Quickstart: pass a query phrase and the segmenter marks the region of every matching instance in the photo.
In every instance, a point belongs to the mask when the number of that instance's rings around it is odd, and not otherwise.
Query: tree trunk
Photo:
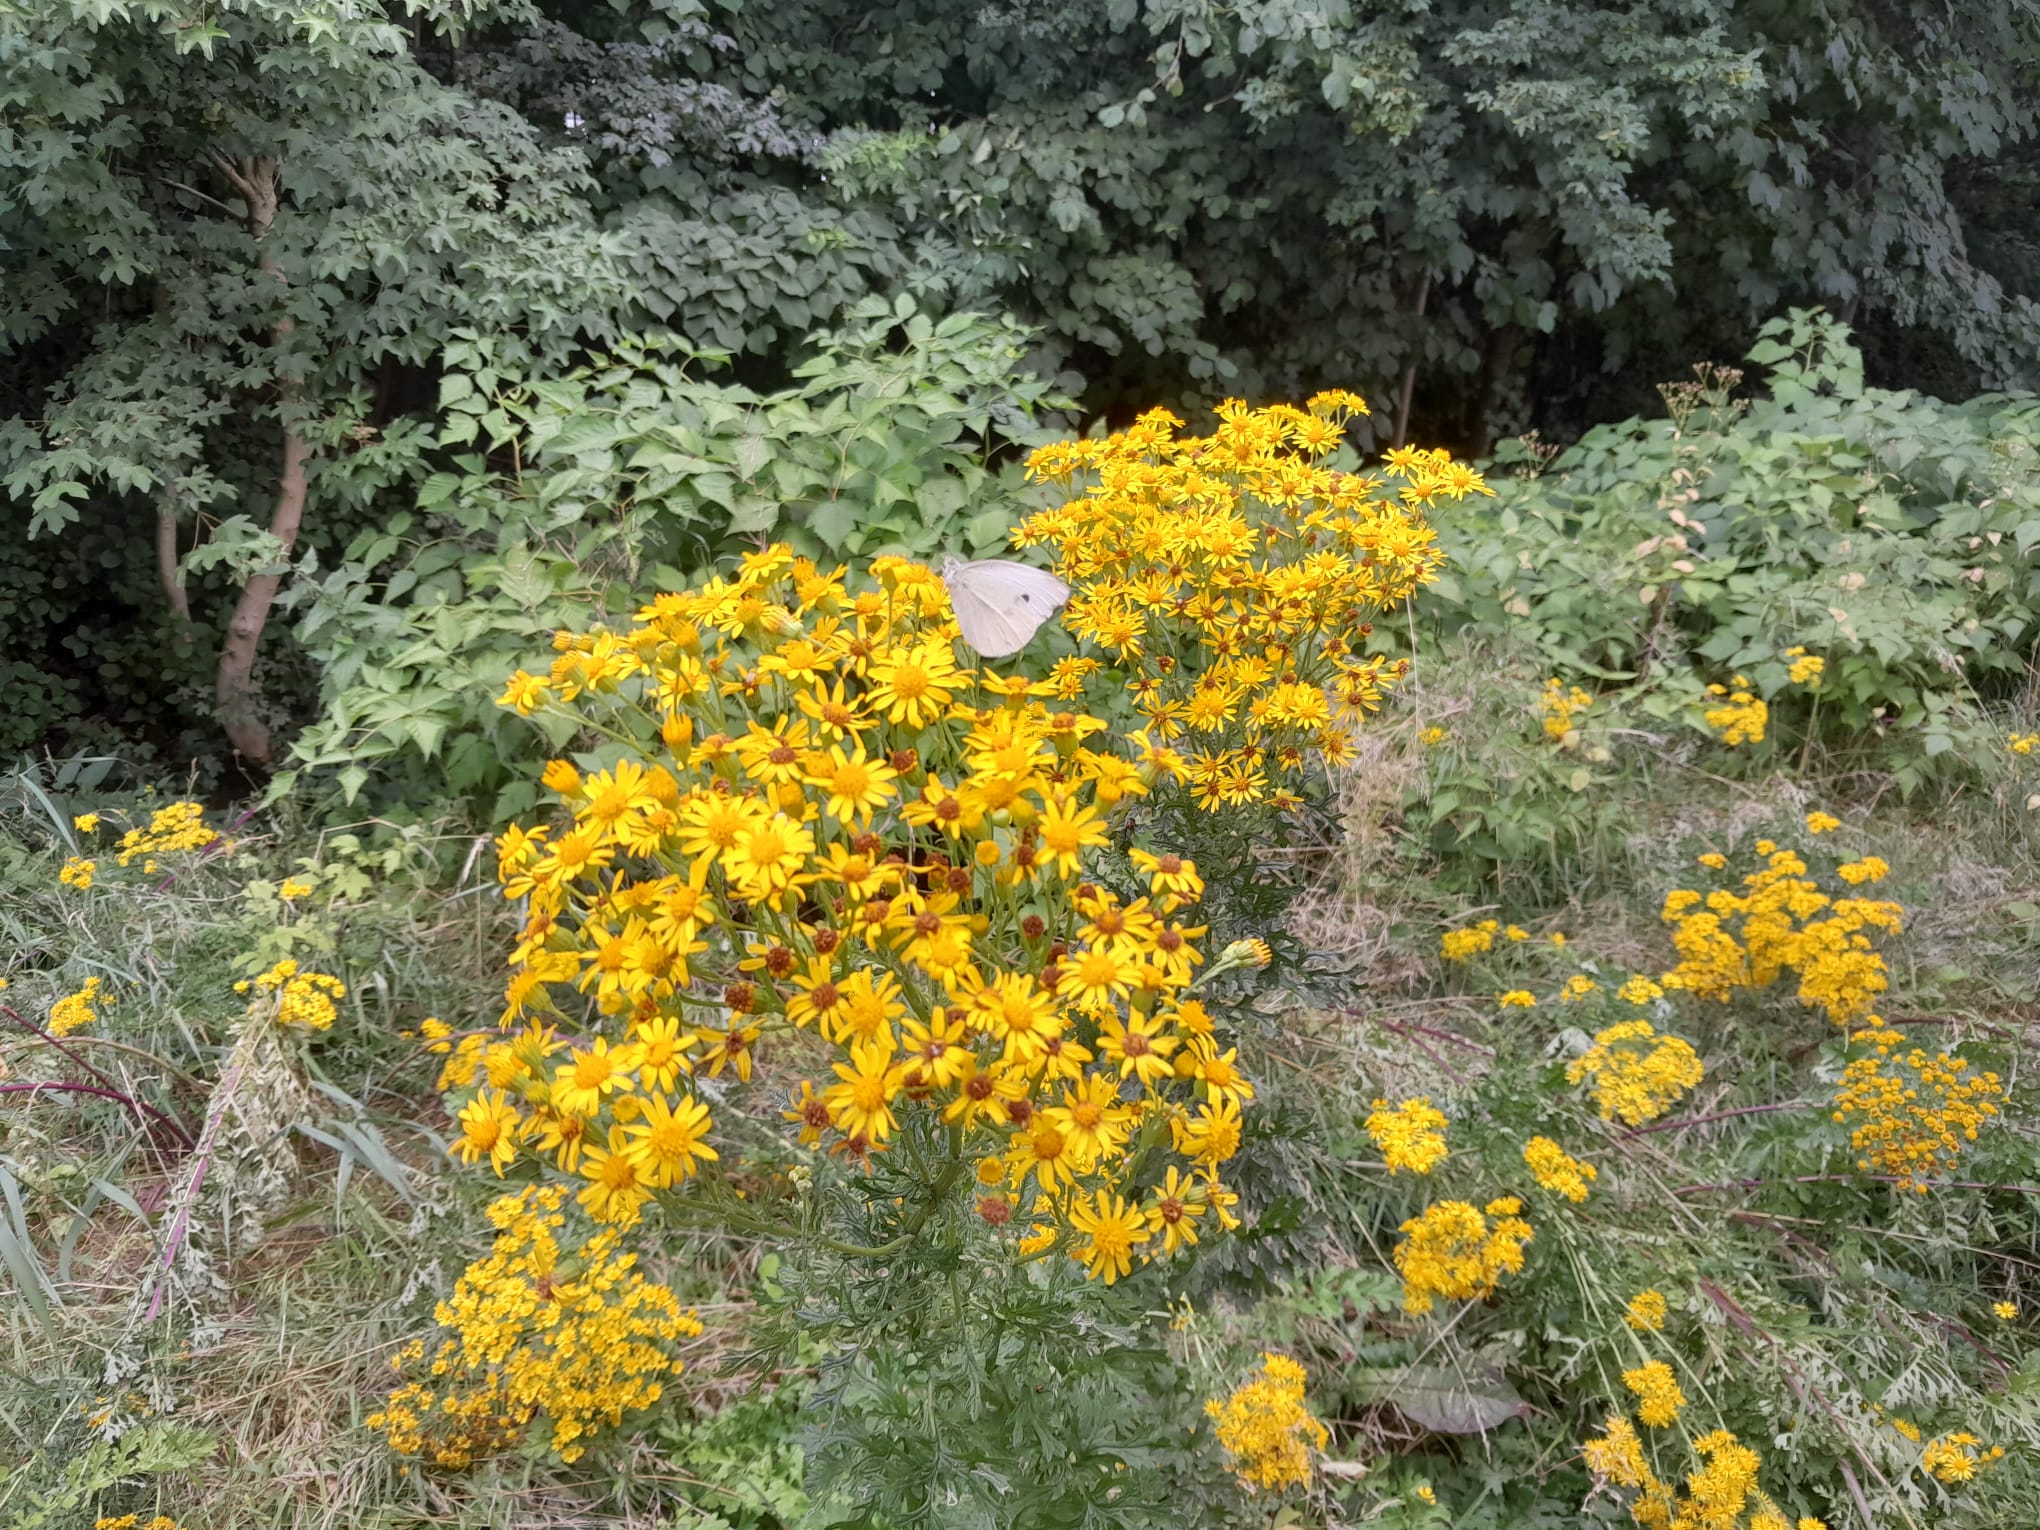
[[[1403,378],[1395,423],[1393,445],[1399,449],[1406,444],[1407,435],[1417,371],[1417,364],[1414,353],[1421,340],[1413,338],[1413,356]],[[1414,317],[1420,320],[1425,312],[1432,279],[1427,273],[1422,281],[1414,305]]]
[[[271,759],[272,739],[259,715],[261,696],[252,676],[267,618],[281,584],[282,574],[262,573],[248,578],[234,607],[216,670],[216,706],[229,742],[243,762],[265,766]],[[277,392],[282,433],[280,474],[269,529],[278,542],[277,561],[288,560],[298,536],[306,503],[309,446],[299,428],[300,384],[279,369]],[[246,227],[258,245],[273,225],[279,206],[280,165],[265,155],[234,160],[215,154],[214,163],[239,192],[247,208]],[[292,319],[280,316],[271,329],[272,346],[280,352],[295,328]],[[288,280],[280,264],[266,253],[260,253],[257,267],[281,284]]]
[[[172,505],[160,505],[156,539],[156,556],[159,578],[169,610],[182,626],[189,626],[191,621],[189,598],[178,567],[177,532],[178,526],[176,512]]]

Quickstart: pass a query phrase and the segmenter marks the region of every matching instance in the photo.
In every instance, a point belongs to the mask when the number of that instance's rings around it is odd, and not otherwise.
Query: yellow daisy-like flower
[[[1133,1251],[1151,1237],[1145,1214],[1117,1194],[1103,1190],[1095,1196],[1079,1197],[1069,1214],[1069,1225],[1082,1239],[1071,1249],[1072,1257],[1085,1267],[1087,1274],[1110,1286],[1130,1272]]]

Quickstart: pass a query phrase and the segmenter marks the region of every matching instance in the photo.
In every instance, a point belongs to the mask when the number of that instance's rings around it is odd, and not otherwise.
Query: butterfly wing
[[[943,575],[964,639],[985,658],[1003,658],[1019,651],[1069,597],[1069,587],[1053,574],[1027,565],[1003,560],[951,561],[945,563]]]

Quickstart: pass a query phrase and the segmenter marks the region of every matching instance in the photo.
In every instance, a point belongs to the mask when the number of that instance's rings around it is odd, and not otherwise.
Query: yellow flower
[[[1468,1203],[1454,1200],[1435,1203],[1401,1225],[1402,1239],[1394,1246],[1392,1259],[1404,1282],[1404,1306],[1410,1313],[1430,1312],[1435,1299],[1476,1300],[1492,1295],[1504,1273],[1520,1273],[1524,1264],[1523,1247],[1533,1239],[1532,1226],[1520,1217],[1520,1203],[1510,1197],[1490,1202],[1484,1212]]]
[[[1679,1410],[1687,1403],[1671,1367],[1661,1361],[1651,1361],[1638,1368],[1625,1371],[1622,1376],[1625,1386],[1639,1398],[1639,1415],[1645,1424],[1659,1428],[1667,1427],[1676,1421]]]
[[[2008,740],[2007,746],[2011,753],[2020,756],[2030,755],[2040,748],[2040,732],[2024,734],[2013,734]]]
[[[1974,1433],[1959,1431],[1930,1440],[1923,1448],[1921,1468],[1948,1486],[1972,1481],[1979,1467],[1993,1464],[2004,1455],[2002,1446],[1979,1452],[1980,1441]]]
[[[1662,1330],[1667,1317],[1667,1304],[1663,1294],[1654,1289],[1647,1289],[1639,1293],[1628,1302],[1625,1313],[1625,1322],[1634,1330],[1651,1332]]]
[[[83,833],[90,833],[96,831],[101,821],[100,815],[96,812],[89,812],[74,816],[73,821],[74,830]]]
[[[1809,834],[1820,834],[1840,829],[1842,824],[1840,819],[1825,812],[1815,811],[1807,814],[1805,818],[1805,826]]]
[[[1787,672],[1790,683],[1808,686],[1813,689],[1819,689],[1825,667],[1825,660],[1819,656],[1807,654],[1803,648],[1788,650],[1787,656],[1794,659]]]
[[[119,864],[124,868],[135,859],[188,850],[207,848],[219,840],[219,835],[203,823],[203,805],[194,801],[180,801],[155,811],[147,828],[130,828],[119,842]]]
[[[1588,1052],[1568,1063],[1567,1078],[1572,1083],[1590,1080],[1601,1119],[1620,1119],[1632,1127],[1654,1120],[1705,1077],[1701,1062],[1690,1045],[1677,1037],[1659,1035],[1648,1021],[1635,1020],[1618,1023],[1597,1033]]]
[[[642,1161],[633,1154],[625,1126],[611,1126],[606,1144],[588,1146],[579,1171],[589,1181],[576,1199],[598,1221],[625,1224],[634,1222],[644,1201],[650,1197]]]
[[[1448,1119],[1431,1105],[1428,1095],[1405,1100],[1391,1109],[1385,1100],[1377,1099],[1363,1126],[1381,1152],[1391,1173],[1404,1169],[1424,1175],[1449,1155],[1444,1133]]]
[[[1203,1188],[1181,1174],[1176,1166],[1170,1165],[1161,1184],[1153,1192],[1153,1198],[1145,1208],[1148,1234],[1162,1239],[1164,1255],[1172,1255],[1181,1247],[1198,1243],[1197,1221],[1207,1209]]]
[[[957,671],[953,650],[945,643],[926,642],[888,650],[873,660],[870,669],[870,702],[875,712],[893,723],[919,727],[941,718],[956,692],[965,686],[969,677]]]
[[[1493,923],[1447,932],[1441,937],[1441,955],[1446,960],[1456,962],[1465,961],[1475,955],[1491,951],[1493,947]]]
[[[1718,705],[1704,709],[1703,718],[1708,727],[1714,730],[1724,744],[1731,748],[1763,742],[1768,722],[1768,704],[1743,687],[1748,683],[1739,675],[1735,680],[1735,689],[1728,691],[1721,687],[1709,687],[1710,691],[1727,698]]]
[[[849,1138],[860,1138],[873,1145],[884,1143],[899,1124],[891,1106],[901,1086],[889,1034],[883,1041],[862,1041],[852,1044],[849,1062],[832,1065],[839,1081],[828,1088],[823,1096],[838,1130]]]
[[[572,1051],[569,1062],[556,1071],[552,1088],[552,1103],[557,1110],[577,1116],[591,1116],[600,1108],[605,1097],[619,1088],[633,1088],[632,1075],[638,1065],[640,1053],[634,1045],[625,1045],[612,1048],[606,1037],[597,1037],[589,1047]]]
[[[712,1123],[708,1110],[691,1095],[683,1095],[671,1105],[664,1094],[654,1093],[645,1098],[642,1115],[625,1128],[630,1141],[627,1149],[645,1183],[655,1188],[665,1188],[692,1176],[701,1162],[718,1160],[719,1154],[704,1142]]]
[[[456,1470],[511,1449],[538,1420],[553,1454],[570,1463],[584,1454],[593,1433],[657,1402],[666,1382],[681,1372],[676,1345],[703,1332],[695,1315],[682,1311],[670,1288],[645,1281],[611,1227],[579,1240],[565,1238],[564,1187],[532,1188],[492,1203],[487,1214],[498,1232],[491,1254],[469,1265],[435,1315],[448,1337],[431,1352],[427,1375],[395,1389],[367,1421],[397,1453],[424,1457],[440,1468]],[[399,1371],[427,1360],[426,1344],[415,1341],[392,1358]]]
[[[2012,1301],[2000,1301],[1992,1304],[1992,1311],[1997,1318],[2003,1321],[2011,1321],[2017,1318],[2019,1311],[2017,1303]]]
[[[89,890],[92,885],[97,868],[94,860],[82,857],[70,857],[59,872],[59,884],[82,891]]]
[[[73,993],[68,993],[49,1007],[49,1035],[54,1036],[67,1036],[82,1026],[88,1026],[100,1017],[100,1010],[112,1007],[112,993],[102,992],[102,979],[87,977],[85,985]]]
[[[1311,1452],[1324,1450],[1330,1439],[1326,1426],[1310,1412],[1305,1402],[1305,1372],[1294,1360],[1272,1352],[1263,1355],[1260,1372],[1224,1398],[1207,1400],[1203,1410],[1213,1421],[1215,1438],[1233,1460],[1233,1470],[1245,1485],[1265,1492],[1308,1485],[1312,1475]]]
[[[486,1157],[498,1178],[516,1156],[516,1132],[520,1118],[503,1096],[483,1088],[458,1113],[461,1137],[455,1144],[455,1151],[464,1163],[473,1164]]]
[[[1589,1187],[1598,1177],[1598,1171],[1593,1165],[1571,1157],[1552,1139],[1536,1135],[1526,1143],[1522,1156],[1539,1185],[1576,1203],[1585,1201],[1589,1194]]]
[[[1537,1001],[1534,995],[1526,990],[1516,989],[1497,994],[1497,1004],[1503,1008],[1536,1008]]]
[[[1151,1236],[1144,1214],[1119,1195],[1103,1191],[1094,1196],[1078,1195],[1068,1216],[1070,1228],[1084,1239],[1072,1248],[1072,1257],[1082,1264],[1090,1277],[1102,1279],[1108,1287],[1130,1272],[1132,1251]]]

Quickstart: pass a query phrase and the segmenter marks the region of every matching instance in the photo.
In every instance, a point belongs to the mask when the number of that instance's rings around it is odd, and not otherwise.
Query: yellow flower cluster
[[[1430,1311],[1435,1299],[1462,1300],[1484,1299],[1494,1293],[1503,1274],[1522,1272],[1525,1246],[1535,1237],[1531,1225],[1521,1217],[1521,1201],[1507,1196],[1488,1203],[1484,1211],[1464,1201],[1435,1202],[1399,1228],[1404,1237],[1393,1248],[1392,1259],[1403,1280],[1405,1310],[1420,1314]]]
[[[1631,1126],[1641,1126],[1659,1117],[1704,1078],[1704,1068],[1695,1050],[1681,1038],[1658,1034],[1647,1020],[1622,1021],[1597,1033],[1589,1050],[1568,1064],[1567,1079],[1574,1085],[1589,1079],[1601,1120],[1619,1119]]]
[[[1984,1123],[1999,1112],[2006,1086],[1995,1072],[1976,1069],[1964,1058],[1912,1048],[1900,1053],[1903,1035],[1888,1027],[1858,1032],[1855,1039],[1873,1049],[1849,1063],[1838,1080],[1832,1104],[1832,1120],[1851,1127],[1851,1147],[1858,1155],[1858,1169],[1894,1176],[1900,1188],[1925,1194],[1932,1179],[1953,1171],[1963,1141],[1974,1142]]]
[[[2030,755],[2040,748],[2040,732],[2024,734],[2014,734],[2009,737],[2007,746],[2011,753],[2022,757]]]
[[[1496,1000],[1498,1006],[1505,1009],[1514,1008],[1534,1008],[1538,1004],[1534,994],[1527,990],[1516,989],[1497,993]]]
[[[1076,497],[1030,518],[1013,536],[1016,546],[1051,548],[1056,570],[1074,589],[1062,620],[1086,652],[1055,667],[1057,694],[1073,701],[1093,673],[1121,673],[1157,743],[1185,740],[1187,785],[1205,809],[1256,803],[1297,806],[1301,773],[1312,755],[1335,767],[1351,759],[1353,728],[1408,665],[1359,652],[1373,614],[1397,605],[1435,577],[1444,560],[1423,512],[1435,500],[1489,492],[1479,474],[1439,452],[1404,448],[1387,454],[1382,479],[1333,470],[1323,460],[1343,442],[1345,420],[1366,410],[1357,396],[1337,391],[1316,395],[1304,408],[1222,403],[1209,437],[1180,437],[1181,419],[1160,408],[1104,439],[1069,441],[1041,448],[1029,459],[1029,477],[1061,486]]]
[[[1978,1469],[1993,1464],[2005,1455],[2003,1447],[1995,1446],[1979,1451],[1982,1442],[1974,1433],[1959,1431],[1930,1440],[1923,1448],[1921,1468],[1948,1486],[1972,1481]]]
[[[1540,709],[1543,715],[1543,729],[1547,736],[1564,746],[1576,737],[1574,718],[1592,707],[1594,700],[1591,694],[1577,687],[1568,689],[1557,677],[1548,680],[1540,698]]]
[[[141,1521],[138,1514],[133,1512],[113,1517],[102,1517],[95,1519],[93,1530],[183,1530],[178,1522],[169,1515],[155,1515],[145,1522]]]
[[[1731,687],[1712,683],[1706,688],[1708,696],[1716,698],[1716,704],[1704,709],[1703,719],[1708,727],[1714,730],[1724,744],[1731,748],[1763,742],[1768,722],[1768,705],[1747,688],[1750,683],[1745,676],[1736,675]]]
[[[1822,889],[1800,854],[1762,839],[1754,846],[1763,866],[1740,879],[1742,891],[1677,889],[1667,894],[1660,917],[1671,926],[1680,963],[1662,979],[1666,987],[1725,1002],[1738,990],[1762,990],[1786,972],[1797,976],[1799,1002],[1822,1011],[1839,1026],[1874,1020],[1872,1009],[1888,986],[1888,970],[1870,932],[1898,933],[1904,910],[1895,902],[1832,895]],[[1881,878],[1889,868],[1875,856],[1838,866],[1836,875],[1853,884]]]
[[[49,1011],[47,1029],[52,1036],[61,1038],[98,1019],[100,1009],[113,1006],[113,995],[104,991],[103,980],[97,976],[87,977],[81,988],[55,1001]]]
[[[681,1373],[671,1348],[703,1331],[694,1314],[682,1311],[671,1290],[636,1273],[636,1255],[620,1252],[618,1229],[604,1228],[574,1247],[563,1246],[565,1190],[558,1186],[533,1188],[495,1201],[487,1212],[498,1233],[491,1255],[469,1266],[435,1316],[453,1335],[433,1352],[428,1379],[400,1386],[368,1421],[399,1453],[425,1456],[437,1465],[457,1470],[516,1443],[530,1422],[542,1416],[550,1425],[549,1447],[564,1462],[580,1458],[593,1432],[657,1401],[665,1378]],[[392,1359],[399,1372],[425,1359],[425,1345],[416,1341]]]
[[[88,812],[83,814],[75,815],[73,819],[74,830],[83,833],[91,833],[96,831],[100,824],[101,818],[97,812]]]
[[[1811,689],[1818,689],[1822,683],[1825,667],[1825,658],[1810,654],[1802,645],[1786,649],[1786,658],[1792,661],[1788,670],[1788,678],[1791,683],[1805,686]]]
[[[1428,1095],[1406,1099],[1391,1109],[1385,1100],[1377,1099],[1363,1126],[1382,1154],[1391,1174],[1404,1169],[1424,1175],[1449,1155],[1444,1133],[1448,1119],[1432,1105]]]
[[[1661,1481],[1645,1456],[1634,1427],[1624,1415],[1609,1416],[1602,1435],[1586,1442],[1582,1451],[1588,1468],[1599,1480],[1637,1493],[1629,1505],[1633,1521],[1646,1530],[1795,1530],[1795,1525],[1756,1484],[1762,1459],[1727,1430],[1715,1430],[1691,1442],[1701,1467],[1687,1475],[1683,1486]],[[1796,1530],[1828,1530],[1821,1520],[1804,1516],[1796,1520]]]
[[[97,863],[89,858],[73,856],[67,859],[59,874],[59,884],[81,891],[90,890],[97,870]]]
[[[502,1166],[527,1149],[582,1180],[581,1202],[599,1219],[621,1221],[716,1157],[710,1113],[692,1088],[697,1075],[748,1083],[760,1045],[804,1036],[786,1055],[811,1062],[780,1114],[801,1142],[861,1162],[911,1129],[933,1146],[943,1192],[976,1163],[983,1220],[1013,1230],[1022,1252],[1058,1245],[1107,1283],[1195,1238],[1200,1218],[1235,1226],[1218,1168],[1236,1152],[1251,1085],[1194,989],[1204,976],[1269,959],[1265,942],[1239,940],[1207,965],[1193,911],[1203,885],[1194,864],[1170,853],[1141,853],[1144,894],[1127,900],[1084,879],[1087,854],[1108,842],[1107,812],[1166,778],[1167,754],[1136,734],[1129,756],[1097,746],[1103,722],[1043,704],[1044,685],[959,666],[947,590],[930,570],[894,557],[876,560],[867,590],[774,546],[696,591],[658,596],[627,634],[560,635],[551,675],[514,677],[504,701],[527,712],[545,705],[625,745],[613,766],[587,775],[557,760],[544,776],[572,823],[509,831],[498,844],[505,895],[529,901],[500,1023],[523,1030],[454,1056],[462,1155]]]
[[[1204,1412],[1214,1421],[1217,1440],[1233,1459],[1235,1473],[1249,1488],[1271,1491],[1306,1485],[1311,1479],[1311,1450],[1323,1450],[1330,1438],[1326,1426],[1310,1412],[1305,1401],[1306,1375],[1301,1365],[1283,1354],[1265,1353],[1258,1373],[1223,1399],[1207,1399]]]
[[[1665,1297],[1655,1289],[1647,1289],[1634,1296],[1626,1305],[1624,1320],[1629,1327],[1641,1332],[1662,1331],[1668,1315],[1668,1307]]]
[[[1638,1413],[1644,1424],[1656,1428],[1670,1427],[1687,1402],[1672,1368],[1664,1361],[1651,1361],[1640,1367],[1622,1372],[1624,1385],[1639,1398]]]
[[[346,984],[330,974],[301,971],[296,960],[284,958],[252,980],[238,981],[234,986],[237,993],[258,995],[251,1003],[251,1013],[269,997],[273,1003],[272,1017],[278,1024],[322,1031],[330,1028],[337,1015],[336,1001],[347,996]]]
[[[209,847],[219,839],[218,833],[203,822],[203,805],[194,801],[180,801],[156,810],[147,829],[136,827],[126,830],[119,843],[119,864],[124,868],[136,858]]]
[[[1489,952],[1493,949],[1495,935],[1501,928],[1499,921],[1490,919],[1463,929],[1445,932],[1441,937],[1441,956],[1447,961],[1460,962],[1469,960],[1472,956]]]
[[[1533,1136],[1524,1147],[1523,1157],[1539,1185],[1578,1204],[1588,1199],[1591,1184],[1598,1179],[1598,1170],[1593,1165],[1572,1157],[1555,1140],[1542,1136]]]

